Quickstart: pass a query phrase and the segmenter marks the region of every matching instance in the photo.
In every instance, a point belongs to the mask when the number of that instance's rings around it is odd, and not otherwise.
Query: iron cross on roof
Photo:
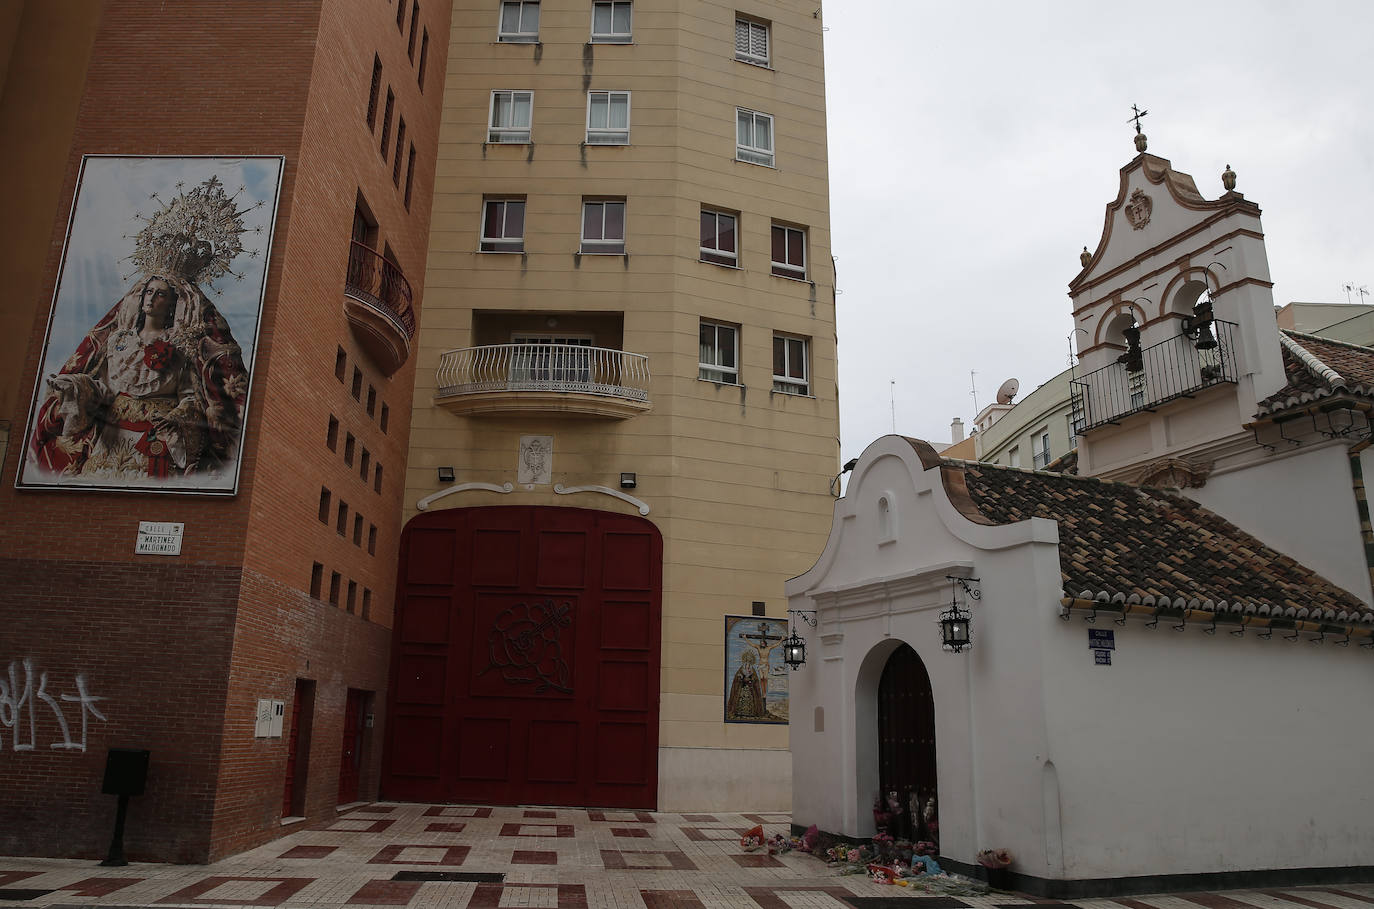
[[[1132,107],[1134,114],[1129,120],[1134,121],[1137,134],[1141,133],[1140,119],[1148,114],[1148,111],[1143,111],[1139,109],[1137,105],[1133,104]]]

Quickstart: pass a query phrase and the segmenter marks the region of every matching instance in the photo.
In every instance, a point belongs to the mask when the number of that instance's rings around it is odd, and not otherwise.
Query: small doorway
[[[338,790],[338,805],[350,804],[359,800],[359,786],[363,761],[363,741],[364,725],[363,721],[368,695],[364,690],[348,689],[344,715]]]
[[[305,817],[306,782],[307,778],[315,682],[297,678],[292,705],[288,738],[288,751],[284,779],[282,817]]]
[[[889,657],[884,667],[878,689],[878,737],[880,798],[883,810],[890,815],[889,832],[896,837],[930,841],[938,845],[938,799],[933,694],[929,676],[918,654],[908,645],[902,644]]]

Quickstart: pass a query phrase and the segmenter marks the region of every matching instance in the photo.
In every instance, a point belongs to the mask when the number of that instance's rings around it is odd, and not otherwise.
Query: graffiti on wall
[[[55,686],[50,690],[48,671],[35,671],[32,659],[10,660],[4,673],[0,675],[0,752],[4,752],[8,740],[9,749],[15,752],[35,751],[44,743],[52,750],[86,752],[91,719],[107,721],[96,703],[106,699],[89,693],[84,675],[77,672],[73,681],[74,693]],[[79,739],[75,738],[79,717]]]

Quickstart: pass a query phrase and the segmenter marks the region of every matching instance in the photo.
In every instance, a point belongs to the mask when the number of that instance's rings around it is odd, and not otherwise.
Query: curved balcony
[[[356,339],[385,375],[391,375],[407,360],[415,330],[415,318],[412,308],[412,290],[400,268],[373,249],[357,241],[351,243],[344,295],[344,310]]]
[[[436,402],[453,413],[470,416],[538,412],[624,419],[649,410],[648,392],[650,377],[647,357],[619,350],[570,344],[521,343],[481,346],[448,351],[442,355],[437,374]]]

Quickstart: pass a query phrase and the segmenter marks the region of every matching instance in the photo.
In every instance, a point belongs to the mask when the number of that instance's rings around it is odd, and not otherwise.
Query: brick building
[[[129,858],[203,862],[279,835],[282,816],[331,817],[337,803],[375,797],[393,591],[414,370],[410,349],[426,257],[449,14],[444,4],[377,0],[171,4],[130,0],[54,4],[32,0],[1,11],[0,171],[13,208],[2,229],[13,253],[11,294],[0,318],[0,427],[6,439],[0,499],[0,580],[9,601],[0,648],[0,853],[99,856],[108,844],[116,800],[99,792],[107,747],[130,746],[152,751],[147,793],[132,800],[126,841]],[[140,492],[66,473],[32,474],[36,435],[32,424],[72,329],[100,348],[100,318],[120,294],[66,303],[128,263],[81,261],[75,232],[97,214],[95,175],[112,162],[152,181],[178,167],[245,167],[261,160],[280,186],[248,186],[238,198],[262,233],[243,235],[244,256],[216,250],[236,273],[255,266],[262,279],[247,331],[228,317],[252,391],[237,388],[241,417],[218,471],[230,494],[156,494],[145,489],[166,482],[150,466]],[[134,552],[141,521],[184,525],[179,557]],[[122,220],[132,226],[122,256],[134,252],[134,235],[193,189],[177,182]],[[282,729],[257,728],[259,704],[271,713],[280,701]],[[91,359],[88,380],[114,374]],[[172,477],[183,468],[173,444]]]

